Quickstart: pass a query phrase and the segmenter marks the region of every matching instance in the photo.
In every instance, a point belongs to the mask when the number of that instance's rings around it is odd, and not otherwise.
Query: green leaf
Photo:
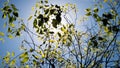
[[[10,56],[10,51],[9,53],[8,51],[6,56]]]
[[[58,36],[61,37],[61,35],[58,31]]]
[[[32,56],[36,59],[40,58],[39,57],[33,54]]]
[[[92,10],[89,8],[88,8],[84,11],[89,12]]]
[[[42,3],[44,2],[41,0],[41,4]]]
[[[18,13],[19,12],[13,12],[13,15],[17,17],[19,16]]]
[[[37,28],[37,19],[34,19],[33,26],[33,27]]]
[[[45,3],[48,3],[48,0],[45,0]]]
[[[6,6],[2,9],[6,11],[10,8],[10,6]]]
[[[98,37],[98,40],[103,40],[103,38],[102,37]]]
[[[43,15],[41,14],[38,14],[40,15],[36,18],[40,19],[43,19]]]
[[[13,37],[10,33],[8,36],[9,39],[13,39]]]
[[[12,32],[11,28],[9,27],[7,31],[7,32],[11,33],[9,32]]]
[[[11,66],[15,65],[16,61],[15,59],[10,62],[10,66]]]
[[[35,50],[32,48],[31,47],[30,52],[33,52]]]
[[[6,63],[9,63],[10,59],[10,57],[6,56],[2,59],[4,59]]]
[[[8,9],[8,14],[9,14],[13,11],[11,9]]]
[[[19,10],[15,7],[15,5],[14,4],[11,4],[12,9],[15,11]]]
[[[55,28],[57,28],[57,21],[58,20],[54,19],[52,21],[52,26]]]
[[[7,24],[8,23],[4,23],[3,27],[5,28]]]
[[[30,16],[28,19],[28,21],[32,19],[33,16]]]
[[[48,33],[53,34],[55,33],[52,31]]]
[[[49,10],[50,9],[46,9],[45,11],[44,9],[45,14],[48,14]]]
[[[94,10],[92,10],[96,13],[100,10],[98,8],[94,8]]]
[[[33,59],[33,64],[36,65],[37,63],[37,61]]]
[[[12,22],[16,19],[12,16],[10,17],[9,18],[9,23],[14,23]]]
[[[49,17],[47,18],[48,17],[44,17],[44,20],[46,23],[49,19]]]
[[[85,14],[87,16],[91,16],[92,15],[91,12],[89,12]]]
[[[53,14],[54,13],[56,9],[51,9],[50,12],[50,14]]]
[[[104,0],[104,2],[107,2],[109,0]]]
[[[25,29],[25,25],[23,24],[21,24],[21,29],[24,30]]]
[[[28,65],[26,65],[25,68],[30,68],[30,66]]]
[[[18,57],[20,58],[28,57],[28,52],[25,52]]]
[[[4,38],[0,38],[0,42],[1,40],[4,44]]]
[[[26,63],[29,59],[29,57],[24,57],[26,58],[23,58],[21,62],[24,63]]]
[[[59,14],[56,16],[57,24],[59,24],[60,23],[62,19],[61,18],[61,14]]]
[[[9,26],[13,28],[14,26],[15,28],[15,24],[14,23],[10,23]]]
[[[20,31],[17,31],[16,34],[16,36],[20,36]]]
[[[2,18],[4,18],[5,19],[7,14],[5,12],[2,16]]]
[[[2,32],[0,32],[0,36],[4,36],[4,33]]]
[[[13,53],[12,51],[12,57],[16,56],[15,55],[14,51]]]
[[[43,23],[43,20],[39,20],[38,23],[38,25],[39,27],[43,25],[44,21]]]

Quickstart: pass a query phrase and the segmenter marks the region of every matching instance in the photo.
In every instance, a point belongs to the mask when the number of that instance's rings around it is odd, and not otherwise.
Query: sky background
[[[18,55],[20,52],[19,48],[21,41],[23,38],[28,38],[24,36],[22,37],[17,37],[13,39],[10,39],[6,37],[3,38],[5,38],[5,42],[3,44],[0,40],[0,56],[3,56],[1,57],[5,56],[7,51],[12,52],[12,51],[16,53],[14,54]],[[24,22],[29,22],[27,20],[30,15],[31,13],[32,15],[32,12],[31,7],[35,5],[36,1],[39,1],[37,0],[10,0],[10,3],[12,3],[16,5],[16,6],[19,10],[19,16],[24,19]],[[85,9],[92,6],[94,2],[91,0],[50,0],[49,3],[54,4],[62,5],[68,3],[76,4],[77,7],[79,12],[77,14],[79,19],[79,16],[83,16],[85,13]],[[1,19],[2,15],[0,11],[0,28],[1,26],[0,31],[2,32],[6,32],[6,30],[7,29],[3,28],[3,22],[4,24],[5,20]],[[3,7],[3,4],[5,0],[0,0],[0,8]]]

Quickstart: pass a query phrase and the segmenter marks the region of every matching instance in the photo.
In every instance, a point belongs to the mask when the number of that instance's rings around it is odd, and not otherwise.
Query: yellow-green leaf
[[[21,58],[28,57],[28,53],[26,52],[22,54],[18,57]]]
[[[35,59],[38,59],[39,57],[40,56],[32,55]]]
[[[92,10],[89,8],[88,8],[84,11],[89,12]]]
[[[10,62],[10,66],[15,65],[16,61],[15,59]]]
[[[4,44],[4,39],[2,38],[0,38],[0,42],[1,40]]]
[[[23,58],[21,62],[24,63],[26,63],[29,59],[29,57],[24,57],[26,58]]]
[[[10,56],[10,51],[9,53],[8,51],[6,56],[10,57],[8,56]]]
[[[109,0],[104,0],[104,2],[107,2]]]
[[[6,14],[4,13],[2,17],[3,18],[5,19],[6,18]]]
[[[4,23],[3,27],[5,28],[7,24],[8,23]]]
[[[12,51],[12,57],[16,56],[15,55],[14,51],[13,53]]]
[[[28,21],[32,19],[32,17],[31,15],[28,19]]]
[[[6,57],[8,56],[4,57],[5,62],[8,63],[9,63],[10,59],[10,57]]]
[[[0,36],[4,36],[4,33],[2,32],[0,32]]]
[[[36,3],[36,8],[40,7],[39,6],[39,3]]]
[[[23,23],[21,26],[22,31],[23,30],[25,29],[25,25]]]
[[[105,32],[109,32],[109,31],[108,27],[105,27],[104,30]]]
[[[9,39],[13,39],[13,37],[11,34],[9,35],[8,36]]]
[[[15,24],[14,23],[10,23],[9,26],[14,27],[15,27]]]
[[[26,65],[25,68],[30,68],[29,65]]]
[[[98,7],[94,8],[94,12],[96,13],[100,10],[97,8]]]

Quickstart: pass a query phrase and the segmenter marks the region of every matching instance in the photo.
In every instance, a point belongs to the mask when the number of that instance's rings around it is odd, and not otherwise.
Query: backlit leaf
[[[107,2],[109,0],[104,0],[104,2]]]
[[[22,54],[18,57],[21,58],[28,57],[28,52],[26,52]]]
[[[45,0],[45,3],[48,3],[48,0]]]
[[[89,8],[88,8],[84,11],[89,12],[92,10]]]
[[[16,61],[15,59],[10,62],[10,66],[15,65]]]
[[[32,56],[36,59],[40,58],[39,57],[33,54]]]
[[[30,52],[33,52],[35,50],[32,48],[31,47]]]
[[[30,66],[28,65],[26,65],[25,68],[30,68]]]
[[[100,10],[98,8],[94,8],[94,10],[92,10],[96,13]]]
[[[108,27],[104,27],[104,31],[106,32],[110,32],[109,31]]]
[[[4,23],[3,27],[5,28],[7,24],[8,23]]]
[[[8,51],[6,56],[10,56],[10,51],[9,53]]]
[[[9,39],[13,39],[13,37],[10,33],[8,36]]]
[[[15,5],[14,4],[11,4],[12,9],[15,11],[19,10],[15,7]]]
[[[9,27],[7,31],[8,32],[12,32],[11,28]]]
[[[34,11],[34,9],[36,8],[32,7],[32,11]]]
[[[4,39],[2,38],[0,38],[0,42],[1,40],[4,44]]]
[[[6,14],[4,13],[2,16],[2,18],[6,19],[4,18],[6,18]]]
[[[16,56],[15,55],[14,51],[13,53],[12,51],[12,57]]]
[[[89,12],[85,14],[87,16],[91,16],[92,15],[91,12]]]
[[[2,32],[0,32],[0,36],[4,36],[4,33]]]
[[[30,16],[28,19],[28,21],[32,19],[33,16]]]
[[[12,27],[15,27],[15,24],[13,23],[8,24]]]
[[[33,26],[34,27],[36,28],[37,26],[37,19],[34,19]]]
[[[10,59],[11,58],[7,56],[3,58],[7,64],[8,62],[9,64]]]
[[[23,58],[21,62],[24,63],[26,63],[29,59],[29,57],[24,57],[26,58]]]

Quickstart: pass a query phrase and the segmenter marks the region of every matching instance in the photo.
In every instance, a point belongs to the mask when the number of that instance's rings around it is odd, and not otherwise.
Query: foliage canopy
[[[5,2],[3,7],[1,9],[2,14],[1,18],[7,21],[5,22],[3,26],[7,29],[7,37],[11,39],[13,39],[17,37],[22,37],[22,34],[27,36],[30,39],[28,40],[25,39],[21,41],[21,45],[20,48],[22,51],[22,53],[15,56],[15,52],[9,53],[11,52],[7,52],[6,57],[5,55],[2,59],[5,68],[6,67],[11,67],[9,68],[17,67],[18,62],[21,68],[23,67],[28,68],[34,67],[37,68],[39,67],[42,68],[46,67],[53,68],[61,67],[66,68],[99,68],[106,67],[104,68],[111,67],[120,67],[120,41],[119,37],[120,25],[120,16],[119,12],[120,8],[120,1],[118,0],[112,0],[96,1],[96,3],[93,8],[86,8],[85,12],[86,12],[85,16],[83,16],[83,21],[80,21],[84,23],[84,17],[86,17],[91,20],[86,21],[89,23],[84,27],[86,28],[83,32],[77,27],[79,26],[80,27],[77,20],[77,10],[75,5],[73,4],[66,4],[62,6],[60,5],[49,4],[48,0],[40,0],[40,1],[36,3],[34,7],[32,7],[32,11],[34,11],[34,14],[29,16],[27,20],[32,26],[33,27],[29,27],[28,28],[29,24],[24,22],[24,21],[19,15],[19,10],[15,5],[8,2]],[[76,17],[75,18],[75,22],[71,22],[70,18],[71,18],[69,14],[70,14],[72,10],[76,14],[72,16]],[[4,36],[5,36],[4,32],[0,32],[0,41],[4,41]],[[90,22],[92,20],[95,22]]]

